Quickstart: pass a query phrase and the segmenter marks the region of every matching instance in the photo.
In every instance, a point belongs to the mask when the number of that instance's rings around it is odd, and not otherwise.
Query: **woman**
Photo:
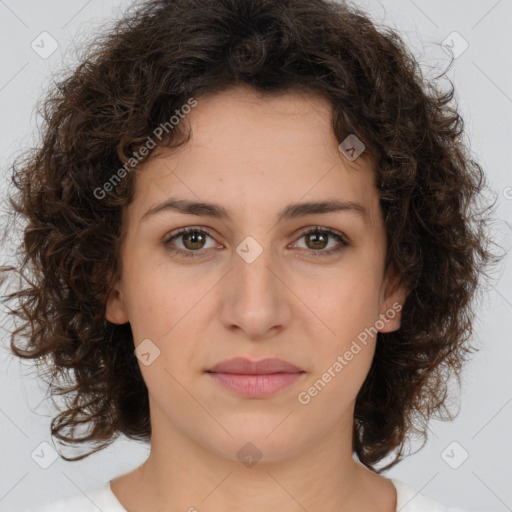
[[[70,397],[66,407],[52,422],[52,435],[65,444],[92,443],[94,448],[69,460],[78,460],[105,447],[120,435],[152,444],[146,463],[89,493],[59,500],[38,510],[106,511],[183,510],[432,512],[449,510],[400,481],[380,475],[403,458],[405,444],[412,431],[425,435],[429,418],[445,409],[447,377],[458,376],[470,350],[472,299],[480,275],[493,258],[483,231],[486,211],[469,213],[483,187],[483,173],[461,140],[462,118],[450,104],[454,90],[444,93],[423,82],[417,63],[394,31],[379,32],[363,12],[323,0],[153,0],[139,5],[93,45],[81,65],[55,88],[46,101],[46,125],[41,148],[13,166],[13,208],[26,222],[21,261],[10,272],[33,275],[27,285],[8,297],[19,302],[13,313],[25,323],[13,332],[11,346],[16,355],[45,362],[51,391]],[[67,374],[73,381],[50,380]]]

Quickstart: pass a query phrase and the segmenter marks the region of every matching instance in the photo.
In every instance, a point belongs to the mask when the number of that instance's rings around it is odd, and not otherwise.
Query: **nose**
[[[237,252],[233,254],[233,268],[222,282],[221,297],[221,310],[220,317],[224,327],[232,331],[239,331],[252,340],[259,340],[266,339],[285,329],[292,319],[293,293],[287,285],[287,274],[283,265],[273,256],[271,248],[264,246],[251,237],[237,247]]]

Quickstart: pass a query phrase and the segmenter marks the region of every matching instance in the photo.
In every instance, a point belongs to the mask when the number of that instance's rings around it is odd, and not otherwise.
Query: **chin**
[[[304,432],[292,427],[291,429],[283,428],[283,417],[279,417],[278,421],[274,418],[270,421],[262,421],[254,422],[250,425],[226,425],[226,428],[233,437],[228,436],[221,428],[214,437],[210,435],[205,440],[204,447],[222,457],[234,461],[239,461],[250,467],[250,463],[246,464],[245,460],[260,462],[276,462],[285,460],[300,453],[307,442],[303,436]]]

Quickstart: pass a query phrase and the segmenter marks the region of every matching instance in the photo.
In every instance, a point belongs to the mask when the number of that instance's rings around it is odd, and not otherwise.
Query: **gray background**
[[[512,316],[512,269],[509,256],[494,273],[495,281],[484,291],[475,326],[474,341],[481,349],[464,372],[462,395],[453,402],[461,411],[452,423],[432,422],[430,439],[422,450],[408,458],[385,475],[403,480],[425,494],[446,504],[472,511],[503,512],[512,509],[511,471],[512,449],[509,434],[512,423],[512,391],[510,365],[512,354],[510,323]],[[496,239],[507,251],[511,246],[512,192],[512,174],[510,170],[510,152],[512,128],[512,37],[510,27],[512,0],[403,0],[354,2],[368,11],[375,21],[397,28],[418,58],[427,77],[434,75],[448,63],[448,56],[439,44],[456,30],[464,40],[453,39],[455,55],[463,49],[465,39],[469,46],[456,59],[448,75],[455,84],[458,104],[464,118],[473,153],[486,169],[491,186],[498,198]],[[6,350],[9,327],[1,315],[0,380],[0,511],[16,511],[64,496],[87,491],[139,465],[149,453],[145,445],[120,439],[107,449],[82,461],[69,463],[59,458],[52,463],[52,449],[40,442],[52,443],[49,435],[50,405],[43,401],[43,391],[28,363],[20,363]],[[0,113],[1,195],[5,196],[8,164],[19,150],[33,143],[37,118],[34,106],[53,72],[58,72],[62,61],[72,62],[74,49],[104,23],[119,16],[128,2],[108,0],[56,0],[50,1],[0,0]],[[43,53],[51,50],[52,40],[41,32],[48,32],[59,46],[49,57]],[[13,247],[2,247],[2,255]]]

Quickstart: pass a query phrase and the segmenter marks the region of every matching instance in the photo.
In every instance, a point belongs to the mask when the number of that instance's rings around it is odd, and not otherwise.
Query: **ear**
[[[115,324],[123,324],[129,322],[129,319],[125,302],[121,288],[119,282],[117,282],[109,293],[106,304],[106,312],[105,316],[108,321]]]
[[[380,304],[378,325],[385,325],[381,328],[377,330],[382,333],[391,332],[399,329],[401,324],[401,315],[404,303],[410,290],[403,286],[396,272],[391,267],[388,271],[381,287],[379,304]]]

